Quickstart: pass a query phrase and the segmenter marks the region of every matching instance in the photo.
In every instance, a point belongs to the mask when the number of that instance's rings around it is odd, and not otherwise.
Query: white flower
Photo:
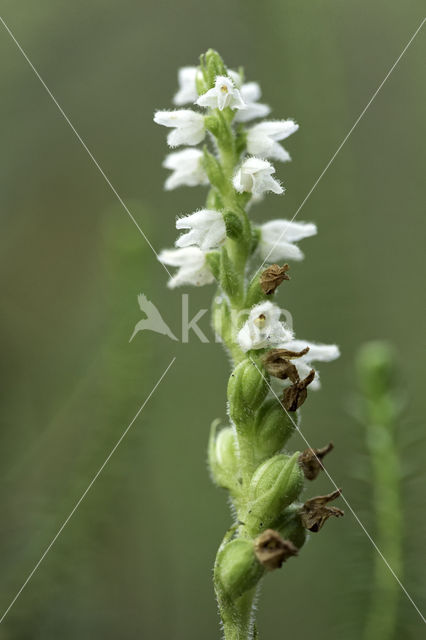
[[[167,155],[163,163],[164,167],[173,171],[173,172],[167,179],[165,183],[165,190],[171,190],[180,186],[195,186],[208,184],[208,178],[204,170],[202,162],[203,154],[199,149],[186,149],[184,150]]]
[[[205,93],[199,96],[196,102],[199,106],[206,107],[217,108],[222,111],[225,107],[230,107],[233,109],[245,109],[246,106],[241,97],[240,92],[236,87],[231,78],[224,76],[217,76],[214,87],[210,89]]]
[[[292,120],[284,120],[282,121],[270,121],[257,124],[250,128],[247,133],[247,149],[249,153],[259,157],[276,159],[284,162],[292,159],[287,151],[277,142],[286,138],[299,129],[299,125]]]
[[[195,102],[197,100],[198,94],[196,86],[196,80],[198,73],[201,77],[201,72],[198,67],[186,66],[178,70],[178,80],[179,88],[173,99],[173,103],[179,106]]]
[[[279,347],[298,352],[302,351],[304,348],[309,347],[308,353],[298,358],[292,359],[292,363],[296,366],[301,379],[305,378],[312,369],[311,363],[316,361],[323,362],[328,362],[337,359],[340,355],[340,351],[337,345],[329,345],[312,343],[307,341],[293,339],[279,345]],[[319,374],[317,370],[315,377],[312,383],[310,384],[309,389],[316,390],[320,388]]]
[[[174,128],[174,131],[170,132],[167,138],[167,141],[170,147],[175,147],[183,144],[196,145],[204,139],[205,135],[204,116],[201,114],[188,109],[182,109],[171,111],[157,111],[154,116],[154,121],[158,124],[168,127]]]
[[[233,185],[237,192],[251,192],[255,197],[259,197],[267,191],[271,191],[277,194],[281,194],[284,190],[277,180],[273,179],[271,174],[275,173],[275,168],[268,161],[254,157],[250,157],[244,161],[242,165],[233,178]]]
[[[259,246],[260,254],[262,259],[271,263],[286,259],[303,260],[304,254],[294,242],[314,235],[318,232],[315,224],[309,223],[288,221],[284,219],[276,219],[263,224],[260,228],[260,239]]]
[[[256,102],[261,98],[261,89],[257,82],[251,82],[242,85],[240,91],[242,99],[246,105],[246,109],[237,112],[234,119],[237,122],[246,122],[258,118],[266,117],[270,112],[270,106]]]
[[[168,285],[171,288],[187,284],[199,286],[208,284],[214,281],[214,277],[208,267],[205,255],[198,247],[186,247],[177,249],[163,250],[158,257],[159,261],[166,265],[179,267],[177,273],[169,280]]]
[[[292,331],[279,320],[281,312],[278,306],[268,301],[266,301],[253,307],[250,312],[248,319],[238,334],[238,341],[241,348],[244,352],[253,349],[258,349],[275,346],[292,339],[293,335]]]
[[[175,243],[177,247],[187,247],[193,245],[198,245],[204,251],[211,249],[216,248],[226,240],[226,228],[223,216],[219,211],[205,209],[194,212],[193,214],[180,218],[176,222],[176,229],[191,229],[188,233],[180,236]]]

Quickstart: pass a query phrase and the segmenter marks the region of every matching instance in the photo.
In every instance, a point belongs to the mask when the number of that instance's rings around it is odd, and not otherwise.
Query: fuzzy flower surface
[[[283,219],[276,219],[261,225],[260,230],[259,252],[262,259],[272,263],[277,261],[290,259],[299,261],[304,258],[304,254],[294,242],[316,235],[317,229],[316,225],[312,223],[298,222],[290,221]]]
[[[172,174],[166,179],[165,186],[165,190],[171,190],[181,186],[196,186],[208,184],[208,179],[202,163],[203,153],[197,149],[190,148],[167,155],[163,163],[164,167],[172,171]]]
[[[205,253],[200,248],[193,246],[183,248],[162,250],[158,258],[161,263],[170,266],[178,267],[177,273],[169,280],[168,284],[169,288],[174,288],[183,285],[190,285],[201,286],[213,282],[214,278],[207,265]]]
[[[260,197],[265,193],[269,191],[278,194],[283,193],[284,189],[277,180],[271,176],[275,173],[275,169],[271,163],[262,159],[254,157],[250,157],[244,161],[240,168],[236,173],[233,179],[233,185],[237,192],[250,192],[255,196]]]
[[[226,226],[222,214],[216,210],[202,209],[191,214],[177,219],[176,224],[176,229],[189,229],[188,233],[181,235],[176,241],[176,246],[181,247],[187,247],[192,245],[196,245],[204,251],[218,247],[226,241]]]
[[[202,107],[218,108],[221,112],[227,107],[234,109],[246,109],[246,105],[242,98],[239,90],[235,85],[231,78],[224,76],[217,76],[214,87],[210,89],[205,93],[199,96],[195,103]]]
[[[181,110],[161,111],[157,111],[154,116],[154,120],[157,124],[175,129],[168,134],[167,142],[170,147],[174,147],[182,145],[198,145],[204,138],[206,133],[204,123],[204,115],[188,109],[179,109]]]
[[[285,120],[281,121],[269,121],[258,123],[249,129],[247,135],[247,149],[250,154],[263,158],[270,158],[285,162],[291,160],[289,153],[280,145],[278,141],[283,140],[298,130],[299,126],[292,120]]]
[[[241,348],[245,352],[254,349],[262,349],[269,346],[270,347],[289,341],[293,338],[293,332],[280,321],[281,311],[278,306],[268,301],[266,301],[253,307],[246,322],[238,334],[238,342]]]

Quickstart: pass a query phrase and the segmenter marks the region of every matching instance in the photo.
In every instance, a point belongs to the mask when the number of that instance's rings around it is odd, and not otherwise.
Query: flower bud
[[[230,599],[234,600],[255,586],[263,574],[264,569],[258,560],[255,554],[253,541],[245,539],[237,538],[228,543],[220,553],[216,570],[216,578],[224,591]]]
[[[283,454],[279,454],[263,463],[254,473],[249,490],[249,498],[247,512],[243,520],[249,531],[254,534],[269,527],[273,527],[275,522],[279,519],[281,512],[297,498],[303,487],[303,474],[298,464],[299,451],[290,457]]]
[[[294,424],[279,402],[274,397],[264,403],[257,412],[254,436],[255,442],[254,447],[259,462],[271,457],[281,451],[293,432],[295,428]]]
[[[307,536],[306,529],[303,525],[300,514],[300,504],[291,504],[284,510],[275,526],[277,530],[284,539],[289,540],[299,549],[304,545]]]
[[[219,53],[212,49],[209,49],[205,54],[201,56],[201,69],[204,77],[207,84],[208,88],[212,88],[215,84],[215,80],[217,76],[227,76],[227,70],[223,61]]]
[[[230,377],[228,385],[228,396],[230,416],[238,428],[239,424],[245,422],[253,417],[253,413],[260,407],[268,392],[268,386],[265,378],[260,371],[250,359],[245,359],[235,368]]]
[[[217,428],[221,421],[217,420],[212,423],[210,434],[208,450],[208,457],[209,465],[214,482],[219,486],[232,490],[235,486],[237,479],[238,464],[236,443],[234,433],[231,427],[225,427],[217,435]]]

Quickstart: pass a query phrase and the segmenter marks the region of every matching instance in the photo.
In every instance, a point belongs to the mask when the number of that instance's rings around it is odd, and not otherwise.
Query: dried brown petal
[[[318,532],[322,527],[327,519],[332,516],[339,517],[344,515],[344,513],[341,509],[334,507],[327,507],[327,503],[339,497],[341,493],[340,489],[324,496],[318,496],[306,501],[301,509],[300,514],[302,522],[306,529],[313,532]]]
[[[284,540],[279,533],[271,529],[267,529],[255,540],[255,553],[260,563],[268,570],[280,568],[285,561],[290,557],[298,554],[298,548],[289,540]]]
[[[285,264],[281,267],[277,264],[273,264],[261,273],[260,282],[261,288],[266,295],[270,295],[275,292],[276,288],[285,280],[290,280],[290,278],[286,272],[288,271],[290,265]]]
[[[326,454],[330,452],[334,447],[333,443],[331,443],[321,448],[315,449],[309,448],[302,452],[299,457],[299,464],[302,469],[305,476],[308,480],[314,480],[323,468],[322,460]]]
[[[300,378],[296,368],[289,360],[293,358],[297,358],[303,356],[309,351],[309,347],[307,347],[299,352],[283,349],[272,349],[268,351],[263,360],[265,368],[269,374],[280,379],[289,379],[294,383],[299,382]]]
[[[315,371],[311,370],[307,377],[302,380],[294,382],[291,386],[284,390],[282,401],[282,404],[287,411],[292,412],[296,411],[305,401],[307,397],[307,387],[313,380],[315,376]]]

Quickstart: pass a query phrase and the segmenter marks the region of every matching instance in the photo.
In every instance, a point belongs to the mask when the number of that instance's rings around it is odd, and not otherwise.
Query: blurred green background
[[[211,419],[224,416],[228,362],[218,344],[177,343],[148,331],[127,342],[140,316],[136,294],[143,292],[154,301],[175,333],[180,334],[180,291],[167,291],[164,271],[5,30],[0,26],[2,150],[1,154],[1,365],[0,614],[4,611],[174,355],[174,365],[0,627],[1,639],[214,639],[220,637],[210,573],[218,543],[230,521],[225,495],[211,485],[206,468],[206,442]],[[151,122],[155,108],[169,108],[179,65],[196,64],[199,54],[210,46],[219,50],[230,67],[244,65],[248,79],[258,80],[275,117],[295,117],[302,128],[287,144],[294,162],[277,170],[288,191],[283,198],[269,197],[252,212],[257,220],[292,216],[422,19],[424,3],[389,0],[349,2],[144,0],[100,1],[2,0],[2,16],[157,250],[175,242],[174,217],[203,205],[202,188],[163,192],[165,133]],[[306,261],[292,265],[292,281],[281,294],[281,305],[291,310],[298,336],[341,345],[342,359],[322,368],[323,389],[303,407],[303,432],[315,447],[332,439],[336,447],[327,467],[366,526],[372,527],[368,463],[363,457],[362,430],[348,412],[354,388],[353,358],[360,343],[373,337],[390,339],[401,356],[401,380],[408,397],[400,445],[405,467],[406,567],[403,583],[421,607],[425,597],[421,585],[421,545],[425,530],[418,476],[425,445],[410,446],[411,434],[417,435],[426,407],[424,388],[424,235],[425,95],[424,68],[426,32],[420,33],[298,216],[319,224],[319,238],[305,241]],[[263,638],[358,638],[371,577],[373,548],[348,511],[344,520],[329,522],[298,557],[263,583],[258,624]],[[418,615],[401,592],[399,619],[404,638],[419,638],[423,626]],[[214,289],[190,290],[190,311],[207,308]],[[308,497],[332,489],[324,476],[306,491]],[[292,448],[305,448],[295,435]],[[209,333],[207,317],[199,323]]]

